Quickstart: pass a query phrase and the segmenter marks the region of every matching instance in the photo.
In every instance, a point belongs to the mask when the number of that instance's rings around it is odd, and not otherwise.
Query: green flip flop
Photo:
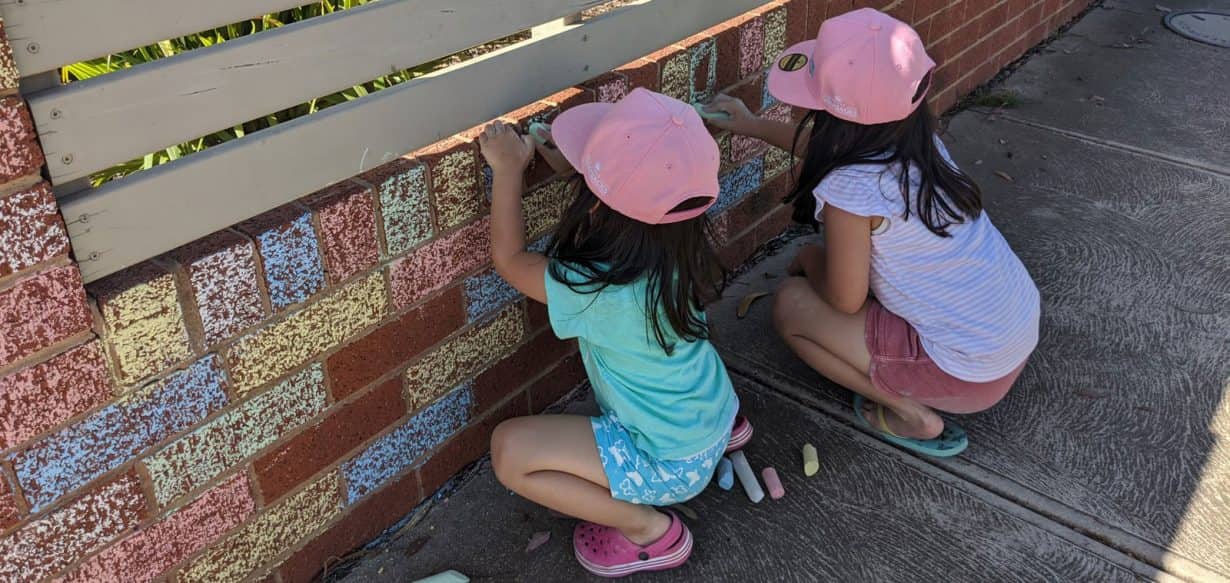
[[[882,405],[878,405],[879,423],[878,427],[864,417],[863,412],[864,397],[860,395],[855,395],[853,402],[854,413],[862,423],[875,431],[878,437],[888,442],[919,453],[936,457],[949,457],[957,455],[964,451],[968,446],[968,436],[964,429],[951,422],[946,422],[943,430],[938,437],[930,439],[922,439],[908,438],[895,435],[888,428]]]

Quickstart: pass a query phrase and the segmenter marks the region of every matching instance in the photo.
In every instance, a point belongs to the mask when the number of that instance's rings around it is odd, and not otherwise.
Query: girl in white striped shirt
[[[753,116],[741,101],[722,95],[707,107],[715,125],[804,154],[796,190],[790,196],[796,221],[825,225],[824,246],[804,247],[789,269],[792,276],[777,291],[773,318],[780,334],[796,354],[823,375],[855,392],[855,413],[887,440],[928,455],[947,456],[959,454],[969,443],[964,431],[940,418],[936,411],[961,414],[981,411],[997,403],[1015,382],[1038,341],[1039,293],[1025,268],[984,212],[979,187],[956,167],[935,133],[936,121],[925,101],[934,66],[916,33],[907,25],[873,9],[861,9],[825,21],[816,40],[793,46],[779,57],[768,78],[769,90],[780,101],[810,110],[797,127]]]

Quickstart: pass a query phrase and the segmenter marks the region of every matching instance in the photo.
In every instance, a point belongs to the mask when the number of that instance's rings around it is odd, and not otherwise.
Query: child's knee
[[[519,418],[515,418],[501,422],[492,433],[490,446],[493,471],[501,483],[508,487],[510,480],[514,479],[518,473],[516,460],[517,456],[519,436],[521,432]]]
[[[801,305],[814,295],[807,280],[800,277],[791,277],[783,282],[777,289],[773,298],[773,307],[772,311],[774,328],[782,335],[790,334],[794,323],[798,320]]]

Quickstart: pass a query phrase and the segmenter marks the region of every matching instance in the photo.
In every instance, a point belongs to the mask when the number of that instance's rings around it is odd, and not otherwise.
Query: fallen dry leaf
[[[998,170],[994,172],[997,176],[1006,181],[1011,183],[1015,181],[1013,177],[1005,172]]]
[[[759,299],[768,295],[768,292],[753,292],[743,297],[738,306],[736,312],[737,318],[741,319],[745,317],[749,311],[753,303]]]
[[[525,552],[528,553],[533,551],[550,541],[551,535],[549,531],[540,531],[535,533],[529,538]]]

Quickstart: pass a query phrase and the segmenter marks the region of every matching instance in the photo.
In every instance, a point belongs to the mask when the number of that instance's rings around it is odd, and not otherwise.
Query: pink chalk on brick
[[[392,294],[395,307],[399,309],[414,303],[431,293],[444,287],[453,281],[485,264],[489,258],[489,219],[485,218],[435,240],[394,264],[391,269]]]
[[[0,200],[0,277],[67,253],[69,248],[67,236],[54,196],[48,184],[44,182],[30,189],[18,192]]]
[[[10,96],[0,100],[0,184],[37,172],[43,164],[44,160],[41,150],[37,144],[35,132],[26,105],[19,97]]]
[[[127,537],[93,557],[64,580],[82,583],[122,583],[151,581],[165,571],[201,549],[209,546],[252,514],[254,507],[246,474],[240,473],[157,522]]]
[[[317,215],[328,276],[331,283],[338,283],[376,264],[379,253],[377,241],[375,208],[371,190],[359,184],[346,181],[333,186],[308,199],[308,204]]]
[[[746,78],[761,70],[764,64],[764,43],[765,43],[763,22],[762,18],[755,18],[740,27],[739,33],[740,53],[740,78]]]
[[[599,102],[613,103],[618,101],[628,94],[630,90],[628,81],[621,77],[614,77],[606,82],[594,87]]]
[[[12,479],[6,472],[0,471],[0,532],[17,523],[21,516],[21,513],[12,486]]]
[[[172,252],[171,257],[182,266],[187,276],[201,321],[206,345],[212,345],[227,339],[244,329],[259,323],[266,314],[258,286],[254,245],[247,239],[232,231],[220,231]]]
[[[99,343],[92,342],[63,353],[45,362],[12,373],[0,379],[0,449],[6,449],[19,444],[75,416],[107,401],[111,394],[111,383]]]
[[[37,581],[53,574],[88,554],[105,546],[123,533],[133,528],[140,522],[146,503],[139,479],[133,473],[129,473],[22,527],[0,541],[0,581]]]
[[[46,270],[16,283],[13,287],[0,293],[0,367],[9,364],[88,329],[91,324],[81,277],[76,266],[63,266]]]

